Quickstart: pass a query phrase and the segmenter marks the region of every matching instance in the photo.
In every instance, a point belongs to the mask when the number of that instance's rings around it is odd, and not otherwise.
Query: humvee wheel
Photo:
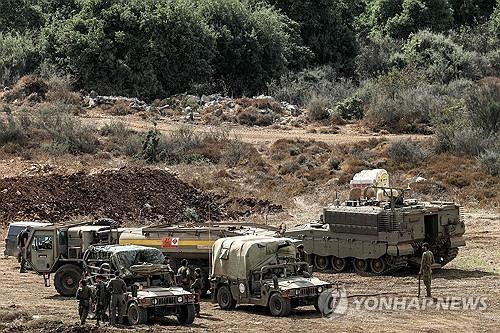
[[[229,287],[224,285],[219,288],[217,294],[217,301],[221,309],[226,310],[231,310],[235,308],[236,304],[236,300],[234,300],[231,293]]]
[[[181,306],[177,315],[177,318],[180,324],[192,324],[195,318],[195,308],[194,304],[186,304],[188,305]]]
[[[345,270],[347,266],[347,261],[345,258],[335,257],[337,256],[332,256],[331,261],[331,265],[334,272],[337,273],[341,272]]]
[[[71,296],[75,296],[79,285],[79,282],[82,276],[82,272],[81,268],[75,265],[71,264],[67,264],[60,267],[56,272],[54,276],[54,286],[57,291],[60,295],[68,297]]]
[[[373,273],[379,275],[384,273],[386,269],[387,266],[385,258],[381,257],[382,258],[372,259],[370,263],[370,267]]]
[[[366,260],[362,259],[358,259],[356,257],[353,261],[353,265],[356,272],[361,273],[366,272],[368,268],[368,264]]]
[[[134,302],[129,305],[127,312],[128,320],[130,325],[137,325],[146,324],[148,319],[148,316],[147,311],[145,308],[139,307],[137,303]]]
[[[315,269],[319,271],[324,271],[328,266],[328,258],[325,256],[323,256],[315,255],[313,261]]]
[[[281,317],[286,316],[290,313],[291,309],[291,305],[290,300],[291,299],[285,298],[279,293],[274,293],[270,298],[269,303],[269,307],[270,311],[273,316],[279,316]]]

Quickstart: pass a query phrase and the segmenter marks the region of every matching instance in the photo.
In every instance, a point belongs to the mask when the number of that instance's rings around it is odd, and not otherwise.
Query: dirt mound
[[[60,175],[56,174],[28,177],[15,177],[0,180],[0,218],[4,221],[24,219],[45,219],[53,222],[64,221],[78,216],[109,217],[119,221],[142,222],[146,220],[165,223],[173,223],[193,220],[200,221],[228,219],[250,214],[281,210],[280,206],[273,205],[269,202],[252,199],[232,199],[209,193],[205,193],[182,181],[166,171],[154,169],[126,169],[109,170],[94,174],[77,173],[70,175]]]

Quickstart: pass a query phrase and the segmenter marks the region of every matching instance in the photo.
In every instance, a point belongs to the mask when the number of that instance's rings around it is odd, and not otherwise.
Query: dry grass
[[[124,101],[120,101],[111,106],[107,111],[109,114],[116,116],[122,116],[129,115],[135,113],[135,111],[132,107],[131,108],[129,103]]]
[[[283,107],[280,103],[275,100],[271,98],[249,98],[245,97],[241,98],[235,100],[235,103],[242,106],[244,108],[253,107],[257,109],[264,110],[268,109],[273,111],[276,113],[280,114],[284,111]]]

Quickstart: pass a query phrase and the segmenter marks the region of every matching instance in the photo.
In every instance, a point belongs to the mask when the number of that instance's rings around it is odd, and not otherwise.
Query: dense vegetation
[[[374,130],[414,133],[435,133],[437,151],[478,156],[492,170],[499,170],[500,142],[500,0],[319,0],[313,1],[267,0],[5,0],[0,2],[0,85],[10,85],[26,74],[46,75],[50,71],[71,77],[74,89],[95,90],[99,93],[135,96],[150,100],[185,91],[201,95],[216,92],[235,96],[267,93],[279,99],[310,108],[309,120],[325,122],[329,119],[360,120]]]

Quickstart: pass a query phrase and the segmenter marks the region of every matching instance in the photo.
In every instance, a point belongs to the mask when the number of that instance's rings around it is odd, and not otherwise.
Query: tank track
[[[408,262],[407,257],[395,257],[393,261],[394,262],[387,262],[387,268],[382,274],[382,275],[386,275],[391,274],[403,268],[407,267]]]
[[[441,266],[444,266],[450,262],[457,257],[459,250],[458,248],[453,248],[448,250],[445,257],[443,257],[443,262],[442,260]]]

